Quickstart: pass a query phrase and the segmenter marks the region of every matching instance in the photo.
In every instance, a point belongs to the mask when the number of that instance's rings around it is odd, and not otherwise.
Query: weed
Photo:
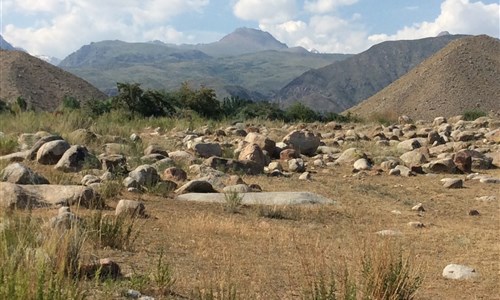
[[[263,217],[272,219],[291,220],[296,220],[300,219],[300,214],[301,212],[299,208],[292,206],[281,206],[259,205],[257,208],[257,212],[259,217]]]
[[[128,250],[132,248],[133,244],[139,235],[139,231],[134,228],[136,222],[136,218],[132,218],[125,216],[111,216],[103,215],[102,211],[98,211],[92,215],[88,225],[88,229],[90,237],[94,242],[96,247],[101,248],[109,247],[113,249]]]
[[[164,253],[163,248],[160,252],[159,258],[157,263],[155,272],[152,276],[157,289],[162,295],[168,295],[173,293],[172,289],[176,281],[176,280],[173,276],[173,272],[170,265],[163,262],[164,257]]]
[[[17,141],[13,138],[4,137],[0,137],[0,155],[4,155],[12,153],[16,150],[18,145]]]
[[[211,285],[205,288],[196,288],[194,292],[192,292],[192,298],[198,300],[234,300],[239,299],[239,294],[235,285],[233,284],[227,284],[221,283],[215,287]]]
[[[123,186],[119,180],[108,180],[110,181],[105,181],[100,184],[99,188],[99,192],[102,198],[105,199],[110,199],[118,196],[120,193]]]
[[[225,200],[223,204],[225,212],[226,211],[232,213],[237,213],[242,204],[243,197],[239,195],[239,193],[234,191],[224,192],[224,200]]]

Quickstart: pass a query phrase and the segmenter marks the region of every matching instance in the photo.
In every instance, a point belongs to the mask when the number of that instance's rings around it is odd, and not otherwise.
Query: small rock
[[[383,230],[376,232],[377,235],[384,236],[401,236],[402,234],[402,232],[394,230]]]
[[[310,172],[306,172],[302,173],[299,177],[299,180],[311,180],[311,176]]]
[[[478,274],[475,270],[475,269],[468,266],[455,264],[448,264],[443,270],[442,276],[448,279],[460,280],[464,280],[476,278]]]
[[[304,172],[305,170],[305,165],[303,160],[299,158],[295,159],[292,159],[288,161],[288,170],[291,172]]]
[[[462,179],[450,178],[446,180],[444,180],[444,182],[443,187],[451,189],[454,189],[463,188],[463,181]]]
[[[369,170],[371,169],[371,165],[367,159],[366,158],[362,158],[355,161],[353,166],[355,170],[359,171],[364,170]]]
[[[479,196],[481,197],[476,197],[475,200],[489,202],[496,201],[496,196]]]
[[[473,210],[469,210],[468,215],[471,216],[479,216],[480,214],[478,210],[472,209]]]
[[[118,216],[144,217],[145,215],[145,207],[143,203],[138,201],[132,200],[127,200],[121,199],[118,203],[115,210],[115,215]]]
[[[397,210],[392,210],[391,213],[396,215],[400,215],[403,213],[401,211]]]
[[[417,205],[413,206],[411,210],[413,211],[424,212],[425,212],[425,208],[424,208],[422,203],[418,203]]]
[[[409,227],[418,228],[424,228],[425,226],[422,222],[415,221],[411,222],[407,223],[407,224]]]
[[[486,177],[485,178],[481,178],[480,181],[482,183],[492,184],[496,184],[500,183],[500,178],[496,178]]]

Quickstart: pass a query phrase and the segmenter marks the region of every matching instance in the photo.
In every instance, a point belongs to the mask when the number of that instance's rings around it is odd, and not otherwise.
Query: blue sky
[[[453,34],[487,34],[498,38],[500,34],[500,6],[498,0],[424,0],[418,1],[400,0],[186,0],[1,0],[1,34],[10,43],[37,55],[47,55],[63,58],[86,44],[107,39],[116,39],[133,42],[159,40],[170,43],[204,43],[216,41],[239,27],[258,28],[269,32],[290,46],[302,46],[308,49],[315,49],[321,52],[358,53],[377,43],[387,40],[420,38],[434,36],[445,30]]]

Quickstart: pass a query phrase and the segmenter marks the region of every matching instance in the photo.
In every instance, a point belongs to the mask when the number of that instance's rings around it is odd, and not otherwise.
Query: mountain
[[[373,46],[367,50],[344,60],[335,62],[322,68],[308,71],[293,80],[280,90],[275,100],[285,107],[297,101],[301,102],[318,111],[326,111],[341,112],[355,105],[379,91],[406,73],[421,62],[445,46],[453,40],[465,37],[462,35],[441,35],[443,36],[414,40],[387,41]]]
[[[347,58],[350,55],[336,54],[316,54],[299,47],[289,48],[275,39],[268,33],[258,30],[244,28],[238,29],[215,43],[194,45],[169,45],[157,41],[146,43],[129,43],[121,41],[107,41],[95,42],[84,46],[64,59],[58,66],[90,82],[103,91],[113,93],[117,82],[140,82],[144,88],[163,89],[171,90],[179,88],[182,82],[190,82],[195,89],[202,85],[215,89],[219,98],[230,96],[250,97],[254,100],[272,99],[279,89],[291,80],[310,69],[325,66],[335,61]]]
[[[46,62],[21,51],[10,51],[0,50],[0,68],[1,72],[0,81],[0,99],[9,102],[15,101],[18,97],[22,97],[27,101],[28,105],[32,107],[36,110],[46,110],[51,111],[57,108],[62,100],[66,96],[71,96],[83,102],[93,99],[103,99],[107,96],[94,87],[89,83],[80,78]]]
[[[468,110],[479,110],[487,113],[491,111],[500,114],[500,40],[488,36],[482,35],[473,37],[468,37],[450,42],[447,46],[378,93],[347,111],[366,118],[375,113],[383,114],[389,112],[396,115],[404,114],[416,119],[424,119],[431,120],[439,115],[447,117],[462,114]]]
[[[17,49],[8,42],[0,35],[0,49],[5,50],[10,50],[8,51],[15,50]]]
[[[196,45],[194,48],[214,57],[230,56],[234,56],[262,51],[271,50],[279,51],[288,49],[287,45],[276,40],[270,33],[255,29],[245,28],[238,28],[232,33],[225,36],[219,41],[213,43]]]
[[[36,57],[45,61],[53,65],[57,66],[61,61],[61,59],[52,56],[44,55],[36,55]]]

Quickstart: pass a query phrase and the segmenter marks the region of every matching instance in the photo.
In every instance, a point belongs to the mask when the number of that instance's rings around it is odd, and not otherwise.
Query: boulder
[[[77,144],[84,144],[82,145],[88,144],[97,140],[97,138],[96,134],[86,129],[81,128],[76,130],[72,132],[68,135],[68,140],[72,142],[70,143]]]
[[[451,189],[454,189],[463,188],[463,181],[462,179],[454,178],[444,178],[446,179],[442,179],[443,185],[443,187]]]
[[[261,149],[266,151],[270,154],[272,155],[275,153],[276,147],[276,142],[268,138],[262,134],[254,132],[249,132],[246,136],[244,140],[246,142],[250,144],[257,144]]]
[[[89,187],[70,185],[22,185],[3,182],[0,182],[0,206],[7,208],[17,208],[21,209],[37,207],[43,207],[57,205],[63,205],[67,206],[74,205],[90,208],[96,208],[103,207],[104,203],[99,194]]]
[[[267,165],[268,160],[261,149],[257,144],[247,144],[241,151],[239,155],[239,160],[247,160],[252,161],[263,167]]]
[[[0,161],[17,162],[21,162],[27,159],[30,154],[30,150],[26,150],[24,151],[16,152],[1,156],[0,157]]]
[[[336,159],[338,160],[334,161],[339,164],[351,164],[358,160],[359,159],[363,158],[367,158],[366,154],[364,152],[357,148],[350,148],[346,150]]]
[[[412,138],[398,143],[397,148],[398,150],[403,151],[411,151],[418,148],[422,147],[424,143],[422,143],[422,138]]]
[[[416,150],[406,152],[400,156],[401,162],[402,160],[404,164],[409,167],[414,166],[419,166],[427,162],[428,162],[427,157],[418,149],[414,149]]]
[[[183,169],[176,167],[171,167],[164,170],[162,178],[165,180],[182,181],[188,180],[187,179],[187,174]]]
[[[369,161],[365,158],[361,158],[361,159],[356,160],[353,165],[353,168],[357,171],[365,170],[369,170],[371,169],[371,165]]]
[[[38,174],[29,168],[25,166],[18,163],[13,163],[4,168],[0,173],[0,181],[13,183],[16,184],[49,184],[49,181],[43,176]]]
[[[38,151],[42,146],[44,144],[48,142],[59,140],[63,140],[61,136],[57,135],[50,135],[41,138],[35,142],[35,143],[31,148],[29,151],[29,153],[27,156],[28,159],[33,160],[36,158]]]
[[[150,145],[144,149],[143,153],[145,154],[143,155],[159,154],[165,156],[163,157],[168,157],[168,152],[161,147],[161,146],[153,144],[154,145]]]
[[[294,149],[285,149],[281,151],[280,152],[279,156],[280,160],[287,160],[300,157],[300,153]]]
[[[307,131],[300,131],[296,130],[291,132],[283,138],[283,142],[300,153],[306,155],[311,156],[315,154],[317,149],[320,144],[320,138],[311,132]]]
[[[462,150],[455,153],[453,160],[454,163],[459,170],[464,173],[471,173],[472,171],[472,154],[470,150]]]
[[[99,157],[101,164],[103,170],[108,171],[114,174],[127,174],[128,172],[127,168],[126,159],[124,155],[118,154],[101,154]]]
[[[154,186],[160,181],[160,177],[157,172],[157,170],[153,167],[149,165],[142,165],[138,167],[134,170],[130,172],[129,173],[129,177],[130,177],[138,182],[141,186],[150,187]]]
[[[299,158],[295,159],[292,159],[288,161],[288,170],[291,172],[301,173],[305,171],[306,168],[303,160]]]
[[[44,143],[37,152],[36,159],[38,163],[46,165],[53,165],[57,163],[63,155],[70,147],[69,143],[63,140],[56,140]]]
[[[242,201],[242,205],[295,205],[318,204],[334,204],[335,202],[316,194],[308,192],[253,192],[249,193],[241,193]],[[221,193],[187,193],[176,197],[177,200],[188,201],[202,202],[225,203],[225,194]]]
[[[194,150],[197,155],[201,157],[206,158],[213,156],[221,156],[222,154],[222,149],[219,143],[196,143],[193,147]]]
[[[175,189],[175,193],[179,194],[190,193],[217,193],[217,192],[209,182],[204,180],[193,180],[188,182],[176,190]]]
[[[143,203],[139,201],[131,200],[127,200],[122,199],[118,203],[115,210],[115,215],[118,216],[142,217],[146,216],[145,215],[145,207]]]
[[[457,168],[453,160],[449,158],[445,158],[441,159],[435,160],[423,165],[422,166],[423,171],[427,173],[456,173]]]
[[[78,172],[85,168],[89,169],[94,168],[100,168],[101,164],[97,158],[89,152],[85,146],[78,145],[74,145],[67,149],[59,160],[55,166],[55,169],[65,172]]]

